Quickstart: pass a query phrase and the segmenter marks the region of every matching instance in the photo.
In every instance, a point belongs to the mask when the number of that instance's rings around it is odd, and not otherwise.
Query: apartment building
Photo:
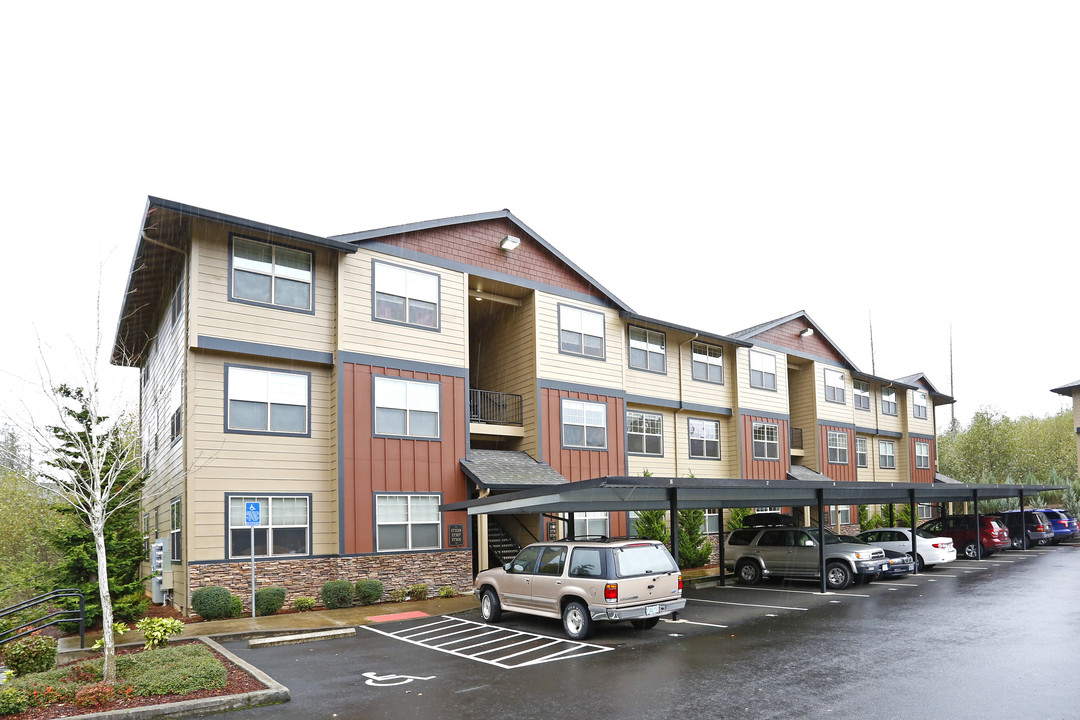
[[[528,516],[478,524],[463,512],[441,512],[441,506],[492,493],[607,476],[642,475],[771,479],[827,476],[839,480],[933,481],[935,464],[934,407],[951,401],[920,374],[892,381],[860,372],[803,312],[726,336],[639,315],[507,210],[324,238],[150,197],[138,239],[113,352],[113,363],[140,368],[144,460],[148,471],[166,490],[144,498],[143,523],[147,544],[168,539],[164,598],[186,611],[191,590],[221,584],[245,597],[254,553],[258,585],[284,585],[291,596],[314,596],[327,579],[377,577],[388,590],[418,583],[467,589],[476,568],[486,566],[493,533],[522,541],[563,535],[569,529],[555,517]],[[575,533],[627,534],[632,519],[627,512],[576,514]],[[254,501],[262,510],[254,531],[244,510]],[[840,508],[837,523],[856,510]]]

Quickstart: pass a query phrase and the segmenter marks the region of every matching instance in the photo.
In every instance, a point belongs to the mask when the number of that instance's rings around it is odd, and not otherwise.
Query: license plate
[[[649,605],[651,606],[646,606],[645,611],[646,616],[658,615],[660,610],[660,605]]]
[[[884,563],[886,564],[882,564],[880,568],[881,571],[885,571],[888,570],[889,566],[888,563]]]

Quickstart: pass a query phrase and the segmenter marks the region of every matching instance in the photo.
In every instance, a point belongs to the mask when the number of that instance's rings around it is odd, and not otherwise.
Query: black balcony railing
[[[470,422],[509,425],[522,425],[522,396],[513,394],[482,390],[470,389]]]
[[[790,445],[791,449],[803,449],[803,430],[800,428],[790,428]]]

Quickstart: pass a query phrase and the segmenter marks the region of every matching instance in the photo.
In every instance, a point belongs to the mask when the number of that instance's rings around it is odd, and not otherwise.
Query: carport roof
[[[441,511],[467,511],[470,515],[487,514],[520,514],[550,512],[631,511],[667,509],[674,503],[680,509],[816,505],[820,490],[822,503],[828,505],[922,502],[970,502],[977,492],[978,499],[1010,498],[1064,488],[1058,485],[849,482],[825,480],[775,480],[676,478],[609,476],[561,485],[535,488],[443,505]]]

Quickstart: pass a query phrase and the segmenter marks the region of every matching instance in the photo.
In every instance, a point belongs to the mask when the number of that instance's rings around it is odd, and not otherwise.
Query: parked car
[[[635,628],[646,629],[655,626],[661,617],[684,608],[682,576],[674,559],[663,544],[654,540],[601,538],[541,543],[527,545],[505,566],[479,572],[474,583],[483,619],[490,623],[498,622],[504,610],[561,619],[567,637],[582,641],[589,635],[594,621],[630,621]]]
[[[743,523],[745,528],[778,526],[785,527],[794,527],[799,524],[793,516],[787,514],[772,512],[764,512],[760,513],[751,513],[744,518]]]
[[[1025,510],[1023,524],[1027,534],[1027,547],[1047,544],[1054,539],[1054,531],[1049,519],[1043,512],[1035,510]],[[1019,549],[1023,547],[1023,534],[1021,528],[1021,514],[1019,510],[1003,511],[997,516],[1002,523],[1008,529],[1014,548]]]
[[[729,534],[725,547],[725,569],[734,570],[737,583],[752,585],[769,576],[820,578],[818,528],[767,527],[737,529]],[[873,576],[889,568],[883,549],[861,544],[846,542],[834,533],[824,531],[825,578],[828,589],[839,590],[846,588],[858,577]]]
[[[1070,518],[1064,511],[1055,509],[1040,509],[1050,521],[1054,532],[1054,536],[1052,542],[1055,544],[1075,538],[1078,533],[1077,526],[1075,518]]]
[[[994,516],[980,515],[980,530],[977,538],[973,514],[944,516],[924,522],[918,528],[934,535],[952,538],[955,547],[966,557],[972,559],[979,557],[977,543],[982,545],[981,557],[988,557],[996,551],[1009,548],[1012,544],[1008,531]]]
[[[856,581],[864,584],[874,580],[901,576],[915,572],[915,562],[910,554],[883,548],[887,560],[889,564],[887,569],[874,575],[859,576]],[[871,546],[871,544],[856,536],[840,534],[840,538],[847,542]]]
[[[920,571],[937,565],[954,561],[957,553],[951,538],[934,535],[921,529],[916,529],[916,559]],[[881,528],[860,533],[858,538],[884,549],[907,553],[912,553],[911,528],[899,527]]]

